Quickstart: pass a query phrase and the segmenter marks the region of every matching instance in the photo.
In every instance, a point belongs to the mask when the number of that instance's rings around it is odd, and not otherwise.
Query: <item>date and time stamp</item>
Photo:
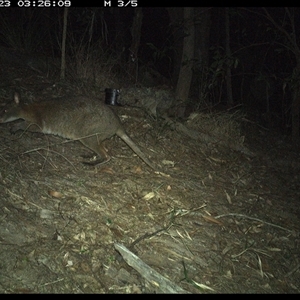
[[[47,8],[60,7],[64,8],[65,7],[71,7],[72,5],[72,1],[70,0],[0,0],[0,10],[1,8],[10,7],[20,7],[18,8],[25,7],[23,8],[38,7]],[[105,0],[101,3],[103,3],[103,7],[137,7],[138,5],[138,1],[136,0]],[[100,4],[101,2],[100,1],[96,4]]]

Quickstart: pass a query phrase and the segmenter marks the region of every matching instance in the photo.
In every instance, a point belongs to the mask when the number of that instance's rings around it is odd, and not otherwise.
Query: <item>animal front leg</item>
[[[42,132],[42,128],[40,128],[37,124],[29,123],[31,122],[22,121],[12,126],[10,130],[11,133],[14,134],[18,131],[20,130],[24,131],[37,132]]]

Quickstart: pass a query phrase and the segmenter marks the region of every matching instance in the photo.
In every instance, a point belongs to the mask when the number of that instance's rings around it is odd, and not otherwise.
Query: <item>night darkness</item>
[[[220,104],[233,106],[240,105],[255,120],[267,127],[274,126],[284,131],[292,128],[292,99],[298,96],[295,87],[298,74],[297,63],[298,59],[299,9],[269,8],[265,10],[261,8],[230,8],[228,12],[229,18],[229,37],[225,31],[225,8],[195,8],[195,48],[193,60],[193,77],[188,96],[188,105],[192,111],[195,107],[203,109]],[[126,72],[125,64],[129,62],[132,43],[131,29],[135,14],[135,8],[100,7],[90,8],[71,7],[68,16],[68,35],[66,47],[66,55],[71,61],[74,54],[74,49],[84,44],[95,48],[100,46],[99,59],[107,60],[111,59],[118,60],[119,68],[118,72]],[[175,90],[178,78],[182,56],[183,38],[189,33],[182,12],[170,14],[170,9],[161,7],[154,8],[146,7],[141,10],[143,15],[138,44],[138,51],[134,54],[138,60],[139,68],[145,68],[161,75],[166,83]],[[2,8],[0,21],[1,25],[0,46],[21,53],[59,59],[61,54],[61,39],[64,8],[36,8]],[[225,73],[228,66],[231,70],[232,103],[228,103],[228,93]],[[226,53],[226,39],[229,39],[230,53]],[[205,15],[209,20],[206,24],[200,25]],[[205,37],[201,26],[206,26],[205,31],[210,33]],[[207,89],[207,97],[203,100],[203,89]],[[205,73],[206,82],[202,81]],[[204,51],[208,55],[202,55]],[[271,23],[274,19],[276,24]],[[157,83],[162,82],[161,78]]]
[[[4,7],[13,0],[0,0],[0,258],[0,294],[153,294],[300,294],[300,110],[300,8],[226,7],[116,7],[74,7],[57,7],[71,0],[32,0],[36,4],[56,5],[56,7],[25,7],[31,0],[18,0],[21,7]],[[137,4],[136,0],[110,0],[115,3]]]

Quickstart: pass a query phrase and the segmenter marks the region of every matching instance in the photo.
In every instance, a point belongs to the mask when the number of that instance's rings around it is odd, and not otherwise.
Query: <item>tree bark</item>
[[[299,146],[300,136],[299,127],[300,129],[300,86],[299,82],[300,74],[300,53],[296,53],[298,54],[297,59],[297,65],[294,72],[295,76],[295,81],[294,85],[292,92],[292,103],[291,107],[292,123],[292,139],[295,144],[295,145]]]
[[[294,14],[294,8],[285,7],[285,12],[288,18],[287,17],[288,22],[284,23],[277,21],[272,17],[266,8],[263,8],[266,17],[282,35],[284,37],[287,39],[285,43],[287,49],[291,51],[295,55],[296,65],[294,69],[292,79],[290,82],[292,94],[291,114],[292,120],[292,139],[295,145],[299,146],[300,136],[299,137],[300,129],[300,82],[299,84],[300,76],[300,49],[297,42],[297,34],[295,25]],[[290,27],[287,31],[282,24],[283,24],[289,23]]]
[[[181,61],[181,66],[177,84],[175,93],[176,117],[184,117],[186,107],[190,89],[192,78],[193,73],[194,53],[195,34],[194,23],[194,8],[186,7],[184,10],[184,21],[186,32],[186,34],[183,40],[183,51]]]
[[[195,10],[195,51],[194,55],[195,59],[195,70],[192,82],[191,92],[198,97],[198,102],[195,107],[198,107],[207,101],[207,88],[208,84],[206,75],[208,74],[207,70],[209,65],[209,56],[210,40],[211,18],[211,7],[196,7]]]
[[[180,71],[181,60],[183,47],[183,38],[184,34],[183,25],[183,7],[171,7],[167,9],[170,19],[170,29],[171,27],[174,43],[173,41],[173,46],[175,50],[173,56],[173,66],[172,81],[174,84],[177,82],[179,73]]]
[[[230,40],[230,23],[229,14],[229,10],[228,6],[225,10],[225,47],[226,55],[228,62],[226,68],[226,75],[225,80],[226,80],[227,100],[227,106],[229,107],[233,107],[233,100],[232,89],[231,70],[231,66],[230,61],[229,61],[231,57]]]
[[[201,69],[206,68],[209,64],[209,55],[210,39],[211,17],[211,8],[209,7],[198,7],[196,8],[195,9],[195,33],[196,31],[195,38],[195,58],[197,61]]]
[[[135,13],[131,30],[132,41],[131,44],[129,51],[130,51],[129,64],[129,75],[136,80],[137,80],[138,72],[138,53],[140,44],[140,40],[142,23],[143,15],[142,8],[138,7],[136,8],[135,9]]]
[[[66,63],[66,58],[65,60],[66,54],[66,43],[67,27],[67,23],[68,9],[66,6],[64,9],[64,13],[63,28],[62,41],[61,66],[60,80],[64,80],[65,79]]]

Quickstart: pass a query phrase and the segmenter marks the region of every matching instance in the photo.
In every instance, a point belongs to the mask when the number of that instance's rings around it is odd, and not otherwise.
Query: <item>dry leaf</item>
[[[174,161],[166,160],[162,160],[162,164],[164,165],[168,165],[174,167],[175,163]]]
[[[211,155],[209,158],[210,159],[215,162],[220,163],[226,163],[226,160],[221,159],[212,157]]]
[[[50,196],[57,198],[62,198],[63,195],[59,192],[51,190],[49,190],[48,193]]]
[[[207,216],[203,215],[203,217],[206,221],[214,223],[219,225],[223,225],[223,223],[214,218],[210,216]]]
[[[110,174],[114,174],[114,173],[113,169],[108,167],[105,167],[101,169],[101,172]]]
[[[134,168],[134,173],[139,174],[143,173],[143,171],[141,167],[142,166],[138,166]]]
[[[149,193],[142,197],[144,198],[141,199],[148,200],[152,199],[155,195],[155,193],[153,192],[151,192]]]
[[[230,196],[226,191],[225,189],[224,191],[226,195],[227,200],[229,204],[232,204],[231,197]]]

